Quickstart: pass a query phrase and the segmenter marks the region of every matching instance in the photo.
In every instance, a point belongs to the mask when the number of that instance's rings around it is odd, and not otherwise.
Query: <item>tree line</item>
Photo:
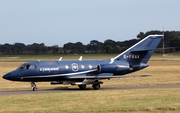
[[[105,54],[120,53],[122,52],[136,43],[144,38],[149,35],[158,34],[163,34],[162,31],[149,31],[145,33],[143,32],[141,32],[138,34],[136,39],[134,39],[123,41],[116,41],[109,39],[105,40],[104,42],[100,42],[96,40],[94,40],[90,41],[90,43],[86,45],[82,45],[84,44],[80,42],[72,43],[70,42],[63,45],[65,46],[61,47],[57,46],[59,45],[49,46],[45,46],[45,44],[43,43],[37,44],[39,43],[35,43],[28,45],[26,45],[22,43],[8,44],[8,43],[1,45],[0,46],[0,54],[7,55],[19,55],[44,54],[87,54],[85,53],[92,54]],[[166,52],[170,52],[175,51],[173,52],[178,52],[180,48],[180,31],[165,31],[164,33],[165,41],[164,39],[165,47],[176,47],[175,49],[171,50],[166,50]],[[158,48],[162,48],[162,42],[163,44],[162,40],[158,46]],[[159,52],[161,51],[157,51],[155,52]]]

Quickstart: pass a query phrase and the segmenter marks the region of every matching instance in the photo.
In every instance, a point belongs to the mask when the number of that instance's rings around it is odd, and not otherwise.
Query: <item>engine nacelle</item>
[[[97,66],[97,69],[98,73],[113,73],[118,72],[131,70],[130,69],[129,63],[126,63],[122,65],[110,64],[102,64]]]

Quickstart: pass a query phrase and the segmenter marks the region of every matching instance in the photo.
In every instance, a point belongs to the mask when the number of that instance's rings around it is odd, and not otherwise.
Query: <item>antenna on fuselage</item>
[[[114,58],[111,58],[110,61],[109,65],[110,63],[111,65],[114,61]]]
[[[80,56],[79,61],[82,61],[82,56]]]
[[[61,61],[62,59],[62,57],[59,57],[61,58],[57,61]]]

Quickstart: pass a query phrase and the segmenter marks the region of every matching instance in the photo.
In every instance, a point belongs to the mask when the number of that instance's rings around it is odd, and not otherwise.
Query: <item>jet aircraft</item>
[[[36,92],[37,88],[35,82],[51,82],[52,86],[54,84],[65,84],[78,85],[80,89],[85,89],[87,84],[88,85],[92,85],[93,89],[97,90],[100,88],[100,84],[103,84],[102,79],[118,78],[131,77],[142,77],[151,76],[149,75],[125,75],[145,68],[149,66],[147,63],[156,48],[163,37],[163,35],[149,35],[128,49],[117,56],[113,58],[104,60],[82,60],[81,56],[79,60],[73,61],[61,61],[62,58],[56,61],[38,61],[28,62],[23,64],[15,70],[4,75],[3,78],[8,80],[15,81],[20,81],[31,82],[31,89]]]

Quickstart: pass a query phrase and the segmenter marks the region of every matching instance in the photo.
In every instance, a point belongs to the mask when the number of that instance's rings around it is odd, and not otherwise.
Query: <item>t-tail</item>
[[[163,35],[150,35],[148,36],[131,47],[122,53],[117,56],[112,60],[116,61],[114,60],[126,61],[130,63],[131,65],[131,63],[135,64],[139,63],[146,64],[154,52],[154,51],[157,47],[159,43],[163,37]]]

